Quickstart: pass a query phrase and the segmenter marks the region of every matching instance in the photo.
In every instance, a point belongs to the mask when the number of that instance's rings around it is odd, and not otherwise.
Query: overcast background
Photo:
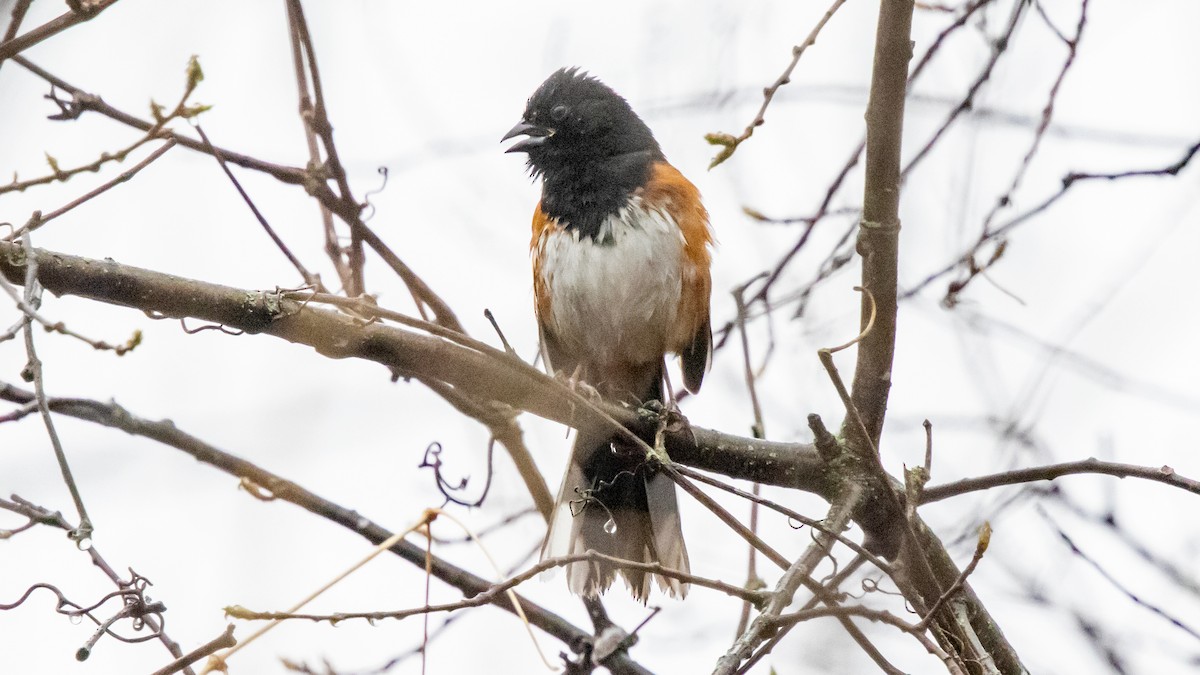
[[[777,217],[810,215],[861,136],[878,4],[851,0],[834,17],[767,112],[767,121],[728,163],[709,173],[707,131],[740,132],[827,4],[810,2],[306,2],[338,148],[359,199],[380,186],[379,166],[391,171],[369,224],[454,308],[473,336],[498,343],[481,312],[489,307],[521,355],[536,353],[528,258],[529,218],[539,190],[499,142],[544,76],[562,65],[581,65],[625,95],[651,126],[670,160],[702,189],[717,233],[712,314],[721,324],[735,313],[729,289],[773,265],[799,234],[798,226],[760,225],[742,213],[743,206]],[[1193,165],[1177,176],[1084,184],[1013,235],[1005,258],[950,311],[939,306],[947,278],[902,305],[883,462],[895,473],[922,460],[924,417],[935,425],[934,483],[1011,468],[1094,457],[1200,473],[1195,431],[1200,420],[1194,266],[1200,246],[1200,171]],[[162,419],[396,530],[442,502],[428,473],[415,471],[427,443],[442,442],[449,470],[482,479],[487,433],[418,384],[392,382],[378,364],[332,360],[268,337],[184,334],[177,323],[76,299],[47,297],[43,312],[96,339],[119,342],[141,329],[145,343],[121,359],[59,336],[37,337],[49,394],[115,400],[143,418]],[[152,595],[167,604],[167,631],[187,651],[222,632],[224,605],[281,610],[368,551],[363,539],[283,503],[254,501],[228,476],[145,439],[59,417],[60,433],[95,525],[95,545],[119,571],[130,565],[155,583]],[[1187,672],[1200,653],[1197,640],[1126,598],[1067,548],[1036,509],[1036,503],[1133,592],[1194,628],[1200,624],[1200,597],[1167,579],[1060,501],[999,490],[931,505],[921,511],[964,564],[977,526],[990,519],[996,536],[972,583],[1034,673],[1092,673],[1112,669],[1080,627],[1089,621],[1135,673]],[[199,119],[214,143],[266,160],[302,167],[307,160],[282,2],[124,0],[94,19],[24,53],[40,66],[122,109],[147,117],[149,99],[173,105],[182,90],[187,59],[197,54],[207,76],[192,99],[214,107]],[[1178,1],[1091,2],[1088,28],[1056,104],[1054,124],[1004,219],[1054,194],[1066,172],[1160,168],[1177,160],[1200,132],[1198,3]],[[299,277],[268,240],[212,158],[177,147],[134,179],[35,232],[34,245],[244,288],[295,287]],[[902,202],[902,288],[961,256],[1024,154],[1066,50],[1036,13],[1029,12],[976,105],[909,179]],[[775,354],[760,384],[769,439],[807,442],[806,414],[817,411],[832,427],[843,413],[814,352],[857,333],[857,261],[819,289],[801,320],[787,304],[775,315]],[[98,115],[54,123],[44,82],[10,61],[0,68],[0,175],[42,176],[47,153],[67,168],[129,144],[141,134]],[[84,665],[72,657],[93,629],[54,614],[51,595],[39,594],[15,611],[0,612],[0,673],[135,673],[152,671],[171,659],[156,641],[132,647],[103,639]],[[1154,483],[1076,476],[1058,482],[1070,502],[1102,517],[1111,508],[1127,531],[1196,580],[1200,542],[1196,497]],[[282,672],[279,656],[349,672],[376,667],[420,642],[421,619],[372,625],[288,623],[231,661],[234,673]],[[708,672],[733,638],[739,602],[698,589],[683,604],[667,600],[631,654],[659,673]],[[906,157],[925,143],[983,65],[1012,5],[1000,0],[948,44],[915,89],[906,125]],[[484,608],[466,613],[429,648],[429,673],[534,672],[541,668],[521,626],[506,613]],[[37,528],[0,544],[0,602],[11,602],[35,581],[51,582],[83,605],[112,587],[56,529]],[[32,416],[0,427],[0,495],[15,494],[74,517],[43,427]],[[318,612],[400,609],[423,603],[422,571],[385,555],[309,607]],[[234,168],[259,207],[306,263],[337,284],[323,257],[317,207],[299,188]],[[803,624],[754,672],[869,672],[872,666],[834,621]],[[720,350],[701,396],[686,401],[684,411],[698,425],[747,435],[752,418],[736,349]],[[682,500],[693,572],[743,582],[745,545],[693,502]],[[61,184],[0,196],[0,222],[24,223],[33,209],[53,210],[122,170],[111,167]],[[478,529],[530,505],[508,457],[497,456],[495,484],[484,508],[456,513]],[[569,445],[562,427],[525,417],[526,439],[555,490]],[[854,216],[824,221],[778,288],[785,291],[807,281]],[[528,515],[488,541],[502,567],[516,563],[541,540],[541,519]],[[937,672],[941,665],[891,628],[866,625],[890,660],[911,672]],[[385,306],[411,312],[407,292],[376,257],[368,257],[367,286]],[[521,591],[584,627],[590,624],[560,578]],[[768,517],[763,531],[786,556],[800,552],[810,537]],[[0,379],[17,383],[26,355],[20,340],[0,344]],[[919,9],[913,29],[918,55],[950,18]],[[627,629],[640,622],[646,610],[616,591],[607,606]],[[814,497],[769,488],[766,493],[815,518],[827,507]],[[491,574],[479,552],[458,544],[438,552],[484,576]],[[1043,7],[1062,31],[1073,32],[1079,3],[1050,0]],[[63,12],[63,4],[39,0],[23,23],[26,31]],[[833,207],[859,205],[862,173],[855,172]],[[457,599],[458,592],[434,582],[433,602]],[[766,323],[753,327],[757,357],[763,355]],[[392,672],[420,672],[418,658]],[[539,635],[550,655],[564,646]],[[13,2],[0,0],[5,25]],[[434,532],[457,536],[443,520]],[[851,373],[852,352],[838,360]]]

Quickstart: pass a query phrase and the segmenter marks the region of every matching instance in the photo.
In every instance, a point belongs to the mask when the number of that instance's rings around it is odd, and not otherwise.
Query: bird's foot
[[[573,392],[583,397],[591,402],[598,402],[603,401],[599,391],[582,379],[582,369],[578,367],[569,375],[563,371],[555,371],[554,378]]]

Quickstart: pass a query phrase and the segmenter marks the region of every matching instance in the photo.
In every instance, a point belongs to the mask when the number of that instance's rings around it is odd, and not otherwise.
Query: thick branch
[[[69,11],[50,21],[19,36],[0,44],[0,62],[4,61],[41,42],[71,27],[89,20],[118,1],[116,0],[96,0],[92,2],[81,3],[80,9]]]
[[[56,295],[72,295],[142,310],[158,318],[196,318],[252,333],[266,334],[311,347],[330,358],[361,358],[381,363],[402,377],[445,383],[478,401],[496,401],[568,425],[606,423],[591,408],[575,405],[560,383],[515,357],[465,337],[453,339],[448,331],[429,336],[378,322],[365,325],[350,316],[289,300],[279,293],[251,291],[197,281],[120,264],[35,249],[39,283]],[[673,461],[735,477],[832,496],[831,485],[818,454],[810,444],[769,442],[695,428],[671,432],[665,440]],[[24,284],[24,251],[19,245],[0,241],[0,272],[17,284]],[[655,426],[627,408],[600,404],[603,412],[652,441]]]
[[[962,576],[939,540],[919,519],[907,520],[894,493],[894,480],[883,471],[877,454],[888,402],[896,337],[901,147],[908,65],[912,55],[911,31],[913,0],[882,0],[878,22],[872,80],[868,104],[864,206],[857,247],[862,260],[862,286],[865,290],[860,318],[864,335],[859,345],[848,414],[842,430],[852,456],[857,458],[863,476],[871,482],[874,492],[859,518],[872,523],[871,533],[901,532],[904,546],[899,551],[900,562],[908,572],[908,580],[900,586],[906,597],[917,609],[932,605]],[[938,623],[934,632],[944,651],[961,657],[972,670],[993,661],[1005,675],[1025,672],[1015,652],[968,585],[963,584],[962,611]],[[896,541],[884,542],[884,550],[894,554]]]
[[[864,206],[857,247],[862,259],[862,286],[870,293],[862,302],[860,328],[865,331],[874,315],[873,327],[860,342],[851,396],[870,437],[863,440],[878,447],[890,389],[896,330],[900,176],[900,158],[908,64],[912,54],[910,33],[913,5],[912,0],[884,0],[881,5],[877,31],[874,65],[866,118],[867,126]]]

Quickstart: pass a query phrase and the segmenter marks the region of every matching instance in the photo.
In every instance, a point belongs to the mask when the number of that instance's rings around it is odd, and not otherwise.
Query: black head
[[[591,234],[607,216],[624,206],[630,194],[648,179],[652,162],[663,159],[662,152],[649,129],[631,108],[626,100],[596,78],[575,68],[564,68],[553,73],[530,97],[521,121],[508,132],[502,140],[526,135],[506,152],[526,152],[531,173],[544,179],[542,208],[551,216]]]

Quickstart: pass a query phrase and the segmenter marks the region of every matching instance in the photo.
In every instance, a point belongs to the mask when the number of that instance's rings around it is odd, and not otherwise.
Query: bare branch
[[[739,136],[734,137],[726,133],[714,133],[706,135],[706,140],[711,144],[723,147],[709,164],[710,170],[731,157],[741,143],[750,138],[756,128],[765,123],[765,114],[775,95],[780,88],[790,83],[792,74],[805,50],[816,42],[817,37],[825,25],[843,4],[846,0],[835,0],[810,32],[804,42],[792,48],[792,60],[774,83],[763,90],[763,102],[755,117]]]
[[[1025,0],[1014,0],[1010,17],[1001,35],[991,41],[992,51],[986,64],[969,87],[966,94],[925,144],[909,161],[901,175],[907,175],[933,148],[959,117],[973,107],[975,97],[989,79],[1000,58],[1006,51],[1025,11],[1030,3]]]
[[[90,547],[93,527],[67,459],[65,452],[50,412],[44,387],[42,364],[36,353],[32,329],[33,317],[26,313],[24,332],[26,353],[28,360],[24,372],[29,380],[33,383],[37,406],[47,431],[63,480],[73,500],[79,519],[79,525],[67,534],[83,551]],[[32,309],[40,300],[37,279],[37,268],[35,260],[29,260],[25,272],[25,291],[22,307]],[[22,250],[27,256],[32,249],[29,245],[29,236],[27,232],[24,237]],[[10,290],[6,283],[5,290]]]
[[[950,654],[939,648],[935,642],[924,635],[924,631],[917,626],[904,621],[886,611],[874,610],[864,607],[847,606],[841,607],[808,609],[780,616],[774,623],[778,625],[790,625],[816,618],[831,616],[857,616],[894,626],[915,638],[933,655],[943,661],[951,673],[957,675],[965,675],[965,671],[960,667]]]
[[[1160,168],[1132,170],[1104,173],[1072,172],[1063,177],[1061,185],[1058,190],[1031,208],[1013,217],[993,230],[986,241],[991,241],[1004,236],[1014,229],[1044,212],[1065,196],[1076,185],[1081,182],[1099,180],[1111,181],[1143,177],[1177,176],[1192,160],[1200,151],[1200,140],[1184,151],[1179,160]],[[953,262],[930,274],[914,286],[904,291],[903,297],[907,298],[913,296],[938,279],[952,272],[966,262],[969,266],[974,252],[980,247],[978,243]],[[957,292],[959,282],[951,283],[950,292]]]
[[[967,579],[980,562],[990,543],[991,529],[990,523],[985,522],[980,528],[976,548],[972,559],[964,569],[955,583],[942,594],[930,607],[923,620],[916,625],[923,631],[928,628],[937,613],[955,593],[961,591]]]
[[[675,466],[676,470],[686,476],[713,486],[773,510],[800,524],[831,535],[840,543],[846,546],[885,573],[891,575],[893,571],[891,565],[839,531],[832,530],[823,521],[810,518],[793,510],[758,495],[744,491],[684,466]]]
[[[177,659],[173,662],[151,674],[152,675],[170,675],[181,671],[202,659],[220,650],[234,646],[238,642],[233,638],[234,627],[231,623],[220,636]]]
[[[376,545],[391,537],[392,533],[353,510],[343,507],[238,457],[225,452],[181,430],[170,421],[153,421],[140,418],[115,404],[81,399],[56,399],[55,412],[83,419],[145,437],[184,452],[198,460],[233,476],[247,480],[267,491],[276,499],[289,502],[358,534]],[[533,625],[568,644],[584,643],[590,640],[590,635],[551,612],[521,597],[520,604]],[[429,562],[431,573],[444,582],[459,589],[468,597],[487,591],[493,584],[434,555]],[[427,561],[424,548],[406,541],[399,541],[389,550],[419,568],[425,568]],[[0,382],[0,399],[19,400],[33,395]],[[645,672],[622,652],[611,657],[623,672]],[[493,605],[512,613],[514,607],[504,599],[497,598]]]
[[[546,571],[578,562],[591,562],[604,561],[622,568],[643,571],[668,577],[713,590],[759,605],[765,602],[767,593],[762,591],[751,591],[716,580],[702,577],[663,566],[659,563],[648,563],[623,559],[590,550],[583,553],[542,560],[528,569],[492,586],[483,592],[460,601],[401,610],[361,612],[342,612],[330,614],[306,614],[283,612],[266,612],[254,611],[241,607],[226,608],[226,615],[243,620],[305,620],[337,623],[353,619],[372,621],[391,619],[397,620],[439,612],[453,612],[461,609],[499,602],[503,594]]]
[[[46,71],[22,56],[15,56],[12,60],[51,85],[72,95],[74,108],[78,114],[93,111],[128,126],[145,131],[155,128],[156,124],[124,112],[104,102],[100,97],[78,88]],[[304,169],[274,164],[220,147],[221,154],[228,162],[265,173],[287,184],[304,185],[308,182],[308,174]],[[173,139],[181,146],[201,152],[207,152],[203,142],[175,131],[163,130],[163,135]]]
[[[1122,583],[1107,571],[1092,557],[1083,552],[1067,533],[1053,520],[1045,510],[1039,506],[1038,510],[1043,519],[1055,530],[1061,540],[1070,548],[1071,552],[1084,561],[1132,602],[1148,610],[1186,633],[1193,638],[1200,639],[1200,632],[1192,628],[1176,617],[1168,613],[1159,607],[1148,602],[1129,589]]]
[[[744,660],[750,657],[756,647],[771,637],[776,620],[792,601],[796,591],[831,549],[834,538],[826,532],[822,532],[800,558],[790,565],[779,581],[762,611],[754,620],[750,626],[718,661],[714,670],[714,675],[733,675]],[[850,485],[844,498],[833,504],[825,521],[829,531],[839,531],[845,527],[857,506],[863,492],[856,486]]]
[[[47,163],[51,165],[52,173],[32,179],[22,180],[17,180],[15,176],[12,182],[0,186],[0,194],[11,192],[22,192],[30,188],[55,182],[64,182],[79,174],[87,172],[97,173],[104,165],[111,162],[122,162],[131,153],[157,137],[154,133],[149,133],[133,143],[115,152],[103,152],[99,158],[87,164],[67,169],[61,169],[56,159],[47,155]]]
[[[22,23],[29,8],[33,0],[17,0],[14,4],[11,13],[11,18],[9,23],[5,30],[3,38],[0,38],[0,44],[8,42],[14,38]]]
[[[866,146],[865,137],[853,150],[827,189],[823,198],[814,215],[798,220],[808,225],[791,249],[775,264],[766,281],[751,300],[766,304],[770,292],[774,284],[782,275],[785,269],[808,241],[814,227],[827,216],[844,211],[844,209],[832,209],[832,202],[851,171],[858,163]],[[994,0],[973,0],[954,21],[940,32],[916,64],[908,78],[910,88],[929,63],[940,50],[949,36],[961,28],[973,15]],[[833,269],[827,271],[823,263],[822,273],[818,275],[817,281],[827,277]],[[730,321],[716,333],[725,333],[730,329],[734,322]],[[916,163],[910,163],[904,172],[913,169]],[[858,213],[860,209],[853,209],[854,213]],[[801,300],[806,295],[801,294]]]
[[[296,22],[303,19],[294,16],[294,11],[299,5],[288,2],[289,35],[294,69],[299,100],[299,111],[304,128],[310,166],[316,167],[321,165],[321,156],[313,126],[310,122],[313,106],[306,73],[304,55],[299,33],[296,27]],[[325,204],[318,202],[318,207],[322,222],[325,239],[325,252],[333,264],[344,289],[353,288],[354,280],[346,260],[335,229],[330,209]]]
[[[38,312],[36,307],[19,293],[4,277],[0,275],[0,289],[12,298],[17,307],[27,319],[40,324],[46,331],[61,334],[83,342],[98,351],[112,351],[118,356],[122,356],[139,346],[141,342],[141,331],[136,331],[124,344],[113,344],[100,340],[91,339],[67,327],[65,323],[60,321],[52,321]]]
[[[142,170],[161,157],[175,145],[174,139],[168,139],[166,143],[160,146],[140,162],[108,181],[78,198],[47,214],[36,212],[25,225],[15,231],[12,239],[26,231],[32,231],[59,217],[116,186],[127,182]]]
[[[260,211],[230,169],[219,149],[213,145],[200,125],[196,123],[195,128],[209,154],[215,158],[220,167],[268,236],[276,246],[284,255],[301,276],[305,284],[313,286],[316,290],[324,292],[326,290],[316,275],[310,272],[288,247],[279,236]]]
[[[116,0],[79,0],[77,9],[73,9],[54,19],[15,38],[7,38],[0,46],[0,63],[45,40],[67,29],[91,19],[118,1]],[[15,19],[9,28],[20,23]]]
[[[1132,477],[1158,482],[1200,495],[1200,481],[1182,476],[1169,466],[1151,467],[1101,461],[1094,458],[1084,460],[1003,472],[975,478],[965,479],[924,489],[922,504],[939,501],[966,493],[1004,486],[1056,479],[1063,476],[1081,474],[1097,474],[1115,476],[1121,478]]]
[[[365,325],[350,317],[289,300],[286,293],[250,291],[189,280],[115,263],[32,249],[29,256],[38,260],[38,281],[57,295],[75,295],[173,318],[188,316],[254,333],[262,333],[309,346],[332,358],[361,358],[381,363],[402,376],[446,383],[477,400],[500,402],[568,425],[605,424],[608,417],[651,438],[654,432],[631,410],[613,405],[599,405],[603,417],[592,408],[579,406],[562,385],[519,359],[458,334],[453,342],[376,323]],[[821,469],[822,461],[810,444],[769,442],[693,427],[666,434],[667,449],[673,460],[726,475],[832,495],[835,487]],[[23,283],[25,266],[19,247],[0,241],[0,273]]]

